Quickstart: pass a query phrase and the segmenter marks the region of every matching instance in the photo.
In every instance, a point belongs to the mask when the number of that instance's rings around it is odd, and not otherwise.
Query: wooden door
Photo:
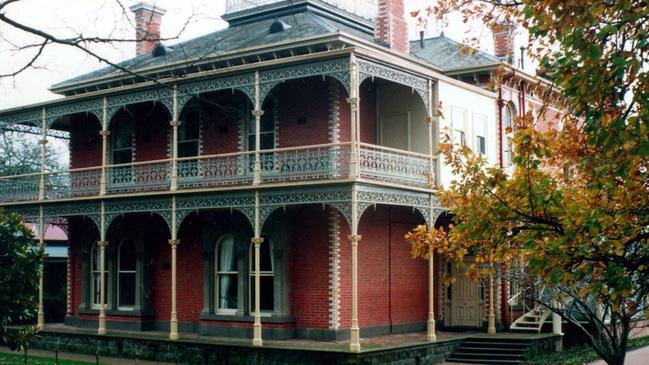
[[[452,285],[452,311],[453,315],[452,322],[452,326],[463,327],[480,327],[478,298],[479,290],[479,283],[469,279],[462,273],[454,270],[453,276],[457,279]]]

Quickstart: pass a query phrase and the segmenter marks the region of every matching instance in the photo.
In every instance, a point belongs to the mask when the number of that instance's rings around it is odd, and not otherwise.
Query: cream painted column
[[[430,256],[428,260],[428,284],[429,308],[427,326],[427,339],[429,342],[433,342],[437,340],[436,333],[436,328],[434,308],[434,256],[432,250]]]
[[[433,146],[434,142],[433,135],[434,111],[433,112],[434,105],[433,88],[433,84],[432,80],[428,80],[429,101],[428,114],[426,119],[428,127],[429,158],[429,187],[433,189],[436,185],[435,166],[435,160]]]
[[[360,332],[358,316],[358,245],[361,237],[358,233],[358,195],[356,185],[352,185],[351,230],[349,237],[351,243],[352,263],[351,282],[352,280],[352,314],[350,336],[350,352],[361,352],[360,337]]]
[[[170,332],[169,336],[170,340],[178,340],[179,336],[178,330],[177,307],[177,248],[180,242],[177,238],[177,228],[176,205],[176,197],[175,194],[172,198],[172,213],[171,236],[169,242],[171,249],[171,303],[170,326]]]
[[[106,194],[106,184],[107,180],[106,173],[107,158],[108,142],[109,130],[107,129],[108,125],[107,116],[107,99],[106,97],[103,98],[102,115],[102,124],[101,128],[100,133],[102,140],[102,162],[100,174],[100,191],[99,195],[102,196]]]
[[[347,100],[350,105],[351,116],[350,120],[351,128],[350,138],[351,140],[350,155],[350,166],[349,168],[350,178],[358,178],[360,175],[360,145],[360,108],[358,64],[354,54],[350,54],[350,96]]]
[[[103,199],[100,204],[100,240],[96,243],[99,249],[100,257],[100,301],[98,323],[98,335],[105,335],[106,333],[105,296],[106,291],[105,278],[105,249],[108,243],[105,236],[105,204]]]
[[[254,247],[254,269],[255,273],[254,278],[255,285],[254,298],[254,304],[255,310],[254,314],[253,335],[253,346],[263,346],[262,335],[262,329],[260,311],[260,247],[264,240],[261,236],[260,214],[259,197],[259,191],[255,191],[255,218],[254,237],[251,239]]]
[[[488,334],[492,335],[496,333],[495,322],[494,299],[494,286],[493,273],[489,273],[489,299],[488,322]]]
[[[265,114],[261,108],[260,89],[260,75],[259,71],[255,71],[255,109],[252,113],[255,118],[255,150],[254,157],[253,180],[253,185],[258,185],[261,181],[261,160],[260,149],[261,117]]]
[[[41,258],[42,269],[39,278],[39,300],[38,304],[37,325],[36,327],[38,331],[43,330],[45,325],[44,316],[44,283],[45,261],[46,257],[44,252],[45,246],[44,237],[46,229],[45,227],[43,207],[42,204],[39,208],[39,217],[38,230],[39,246],[43,252]]]
[[[46,159],[46,153],[47,151],[46,146],[48,142],[47,137],[47,130],[46,109],[43,107],[41,115],[41,131],[42,133],[40,142],[40,170],[39,187],[39,191],[38,200],[45,200],[45,181]]]
[[[171,149],[172,155],[171,177],[170,186],[171,191],[177,191],[178,181],[178,129],[181,123],[178,119],[178,107],[177,88],[175,85],[173,91],[173,95],[172,120],[170,121],[170,125],[172,128],[172,145]]]

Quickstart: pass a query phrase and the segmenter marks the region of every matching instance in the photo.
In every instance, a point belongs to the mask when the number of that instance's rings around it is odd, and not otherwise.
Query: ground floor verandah
[[[481,336],[500,339],[511,338],[530,340],[535,343],[536,348],[549,349],[559,336],[548,334],[499,333],[495,335],[473,332],[449,332],[439,331],[437,342],[428,342],[426,332],[379,336],[361,339],[362,352],[350,354],[347,341],[320,341],[296,339],[280,340],[267,340],[262,348],[252,346],[249,341],[224,337],[204,336],[197,334],[188,334],[176,341],[169,341],[167,332],[159,331],[138,332],[116,330],[104,336],[99,336],[92,330],[86,330],[60,324],[51,324],[42,333],[32,348],[54,351],[89,354],[94,356],[98,351],[101,357],[122,357],[168,363],[207,364],[236,364],[245,363],[268,364],[397,364],[411,363],[426,364],[438,364],[443,362],[449,355],[464,339]]]

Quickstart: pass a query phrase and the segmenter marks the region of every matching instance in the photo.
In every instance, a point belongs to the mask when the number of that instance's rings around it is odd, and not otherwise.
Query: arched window
[[[503,161],[505,166],[510,166],[512,163],[512,149],[511,132],[513,129],[513,122],[515,115],[512,104],[505,105],[503,112],[503,129],[502,133],[503,137]]]
[[[271,312],[274,311],[275,296],[274,279],[274,267],[271,243],[268,238],[264,238],[264,240],[260,246],[260,307],[261,311]],[[254,245],[251,245],[249,257],[250,259],[250,292],[249,296],[250,308],[250,313],[254,313],[255,307],[255,301],[254,297],[255,289],[255,276],[256,270],[255,265],[255,256]]]
[[[215,255],[215,274],[216,296],[215,300],[217,309],[217,312],[226,313],[235,313],[238,308],[238,272],[236,252],[234,237],[230,235],[226,235],[221,237],[216,244]]]
[[[118,248],[118,266],[117,300],[118,308],[129,310],[135,306],[136,286],[136,253],[135,242],[130,238],[125,238],[120,244]]]
[[[91,281],[90,279],[91,307],[94,308],[99,308],[100,304],[100,282],[101,278],[100,261],[100,251],[96,244],[93,244],[91,251]],[[106,281],[107,278],[107,271],[105,265],[104,273]]]

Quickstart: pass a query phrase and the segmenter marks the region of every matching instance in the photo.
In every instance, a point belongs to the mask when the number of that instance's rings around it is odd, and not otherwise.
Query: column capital
[[[348,237],[352,244],[356,244],[361,240],[362,236],[360,235],[349,235]]]
[[[253,237],[252,239],[251,237],[251,242],[256,246],[260,245],[264,242],[264,238],[262,237]]]
[[[427,124],[428,126],[432,126],[433,125],[434,117],[432,116],[428,116],[426,119]]]
[[[99,134],[103,137],[105,138],[106,137],[110,135],[110,131],[106,129],[103,129],[99,131]]]
[[[172,239],[168,240],[168,242],[170,245],[172,249],[176,249],[179,244],[180,244],[180,240],[176,239]]]
[[[259,118],[263,116],[264,115],[264,111],[260,109],[257,109],[252,111],[252,115]]]
[[[39,140],[39,143],[43,145],[45,145],[49,142],[48,141],[47,139],[43,139]]]
[[[101,249],[105,249],[105,248],[108,244],[110,242],[103,240],[99,240],[101,241],[97,241],[97,246]]]
[[[170,126],[175,127],[173,128],[177,128],[183,123],[179,120],[171,120],[170,122]]]
[[[349,97],[351,98],[347,98],[347,101],[350,105],[352,110],[355,111],[358,107],[360,100],[358,97]]]

